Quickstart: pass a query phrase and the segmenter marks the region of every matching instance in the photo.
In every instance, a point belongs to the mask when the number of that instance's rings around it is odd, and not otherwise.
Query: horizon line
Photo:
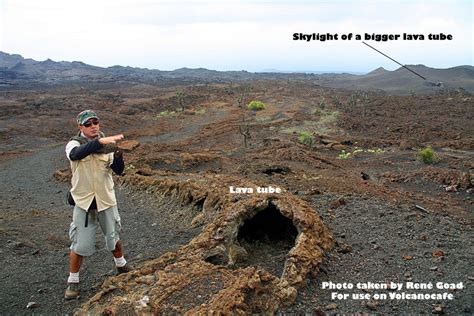
[[[200,69],[219,72],[235,72],[264,73],[300,74],[342,74],[365,75],[376,70],[382,69],[388,71],[395,71],[404,67],[402,66],[393,70],[388,70],[381,66],[371,70],[367,71],[334,70],[284,70],[272,68],[268,68],[254,71],[244,69],[236,70],[219,70],[202,67],[198,67],[194,68],[186,66],[181,67],[170,70],[162,70],[164,69],[124,65],[100,66],[91,64],[78,60],[68,61],[66,60],[56,61],[50,58],[46,58],[45,60],[38,60],[31,58],[29,58],[17,53],[8,53],[0,50],[0,52],[12,56],[19,56],[25,60],[32,60],[38,62],[42,62],[51,61],[57,63],[81,63],[88,66],[102,68],[104,69],[116,67],[139,69],[154,71],[158,71],[171,72],[183,69],[197,70]],[[404,66],[421,66],[434,69],[448,69],[467,66],[474,67],[471,65],[460,65],[444,68],[439,68],[427,66],[423,64],[408,64]]]

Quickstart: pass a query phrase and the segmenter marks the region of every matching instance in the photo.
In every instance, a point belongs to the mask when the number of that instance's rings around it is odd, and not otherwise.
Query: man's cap
[[[85,110],[78,114],[77,119],[76,119],[78,124],[81,125],[82,125],[90,119],[93,118],[99,119],[97,115],[94,111],[90,110]]]

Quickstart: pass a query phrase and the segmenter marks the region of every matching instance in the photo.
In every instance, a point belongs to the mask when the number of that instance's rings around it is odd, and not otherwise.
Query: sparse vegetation
[[[313,135],[311,132],[307,131],[303,131],[298,134],[298,142],[302,143],[303,144],[311,146],[313,145],[315,140]]]
[[[333,123],[337,121],[339,117],[339,111],[335,111],[331,112],[325,112],[320,118],[319,122],[322,124],[328,124]]]
[[[199,109],[195,111],[195,114],[198,115],[203,115],[207,112],[206,111],[203,107],[202,109]]]
[[[248,138],[249,140],[251,136],[250,132],[250,128],[248,123],[245,119],[245,117],[243,114],[242,118],[242,122],[239,126],[239,132],[244,138],[244,145],[246,149],[248,146]]]
[[[403,234],[394,242],[390,239],[392,232],[383,229],[384,221],[391,220],[397,232],[406,229],[406,215],[413,205],[427,209],[421,222],[410,228],[424,240],[442,232],[435,209],[440,204],[446,212],[469,215],[469,201],[464,201],[472,191],[472,177],[469,163],[470,153],[469,115],[474,99],[471,95],[443,95],[409,97],[331,89],[316,86],[312,75],[308,82],[292,80],[290,85],[279,79],[246,81],[253,90],[237,108],[238,87],[245,82],[237,78],[228,90],[225,81],[216,80],[208,85],[178,80],[163,84],[128,86],[119,80],[117,87],[102,84],[97,88],[91,83],[90,93],[73,87],[51,91],[12,90],[1,93],[0,105],[4,126],[0,130],[4,145],[0,161],[9,165],[4,171],[5,205],[11,205],[11,210],[21,210],[23,201],[16,199],[17,187],[30,191],[36,203],[31,217],[17,212],[7,212],[5,219],[14,224],[26,218],[25,231],[32,225],[41,230],[59,226],[51,235],[38,233],[38,244],[49,245],[40,249],[50,277],[54,277],[54,259],[64,246],[63,229],[64,219],[44,215],[45,210],[62,210],[62,202],[51,205],[50,201],[61,198],[56,192],[65,191],[71,174],[66,166],[53,175],[62,181],[45,191],[40,184],[50,179],[53,168],[61,167],[49,145],[65,141],[75,132],[74,117],[84,105],[97,108],[108,133],[123,132],[128,138],[119,144],[126,152],[126,177],[116,178],[126,189],[118,198],[127,205],[137,205],[140,216],[129,215],[129,231],[137,241],[129,251],[145,254],[151,247],[147,241],[155,238],[154,250],[160,253],[171,251],[187,256],[188,252],[178,250],[188,238],[183,232],[192,221],[196,228],[209,224],[215,227],[203,233],[201,256],[181,269],[186,275],[181,281],[193,280],[204,275],[193,289],[197,294],[207,290],[209,274],[215,282],[228,282],[233,290],[233,278],[224,278],[214,272],[232,273],[240,268],[258,266],[269,277],[273,270],[277,276],[284,274],[289,249],[299,242],[298,235],[287,230],[299,222],[293,217],[281,226],[279,218],[284,205],[292,217],[291,207],[306,199],[316,208],[314,212],[305,207],[300,213],[304,222],[317,211],[341,231],[360,237],[356,242],[364,242],[368,237],[359,233],[368,225],[381,228],[378,237],[369,236],[381,247],[392,247],[396,255],[387,262],[385,273],[397,273],[402,256],[425,252],[426,244]],[[10,277],[5,280],[5,291],[11,291],[12,301],[0,310],[21,315],[31,294],[14,284],[28,284],[28,277],[7,264],[3,268]],[[17,247],[16,243],[28,242],[23,238],[15,238],[19,225],[4,225],[3,231],[14,243],[6,243],[3,251],[8,261],[23,253],[28,267],[34,267],[36,247]],[[157,301],[161,296],[150,296],[150,301],[163,312],[168,312],[167,306],[183,303],[187,306],[205,304],[217,297],[175,299],[180,292],[173,291],[167,301]],[[69,313],[86,301],[63,304],[61,295],[54,295],[40,307],[44,313]],[[258,192],[251,194],[229,193],[238,187],[257,187],[257,185],[279,187],[285,190],[275,202]],[[431,165],[416,160],[418,151],[429,144],[437,151],[442,163]],[[365,247],[357,258],[347,256],[347,275],[357,273],[357,262],[373,255],[373,247]],[[142,283],[134,294],[126,297],[131,309],[146,290],[159,292],[163,289]],[[120,107],[104,100],[100,93],[117,93],[122,90],[125,102]],[[428,309],[406,301],[394,306],[401,312],[422,312]],[[230,252],[228,232],[251,248],[236,248],[237,256]],[[449,250],[451,257],[466,250],[467,233],[454,236],[460,240],[458,248]],[[251,100],[264,101],[268,106],[259,113],[246,108]],[[286,239],[273,239],[275,229],[261,232],[262,223],[271,223]],[[460,290],[461,301],[449,308],[454,313],[463,308],[469,298]],[[176,97],[178,90],[186,92],[184,112]],[[43,165],[33,174],[20,171],[39,162]],[[99,305],[109,307],[115,298],[110,292]],[[355,211],[363,220],[354,224],[346,220]],[[376,310],[382,314],[392,311],[392,306],[379,305]],[[310,310],[318,301],[307,299],[301,307]],[[156,208],[173,208],[156,219]],[[429,259],[419,267],[424,271],[430,271],[432,263]],[[337,109],[331,97],[339,94],[342,105]],[[358,99],[355,108],[349,108],[351,92]],[[84,279],[85,288],[96,282],[93,275]],[[176,193],[176,198],[154,199],[172,191]],[[458,274],[446,276],[452,278],[469,273],[467,265]],[[54,292],[64,291],[64,282],[57,282]],[[337,278],[338,269],[330,270],[327,278]],[[255,209],[265,216],[254,222]],[[268,84],[267,96],[263,96],[260,86]],[[165,234],[156,234],[156,227],[166,228]],[[27,100],[40,102],[25,109]],[[305,265],[305,271],[316,271],[317,267]],[[221,213],[227,200],[230,212]],[[377,279],[377,268],[367,278]],[[220,188],[222,199],[211,193]],[[263,237],[247,234],[251,229]],[[452,232],[465,232],[451,225]],[[45,100],[60,100],[57,106]],[[253,221],[250,226],[242,225],[247,219]],[[34,278],[30,282],[40,283],[42,279]],[[331,302],[326,296],[323,307]],[[310,287],[304,294],[315,293]],[[229,306],[234,295],[229,292]],[[248,308],[258,308],[251,301]],[[135,139],[141,147],[132,146]],[[242,207],[236,212],[234,203]],[[246,254],[242,249],[254,249]],[[413,250],[406,254],[407,245]],[[34,152],[24,150],[33,146]],[[203,80],[214,80],[206,75]]]
[[[264,116],[260,117],[256,117],[256,121],[259,123],[268,123],[272,121],[272,117],[266,116],[262,117]]]
[[[348,151],[342,150],[341,152],[337,157],[337,159],[346,159],[354,157],[361,153],[380,154],[385,152],[384,150],[379,148],[375,149],[364,149],[357,147],[355,147],[353,151]]]
[[[306,120],[296,126],[291,126],[283,128],[279,131],[282,133],[289,134],[299,134],[304,131],[310,131],[313,133],[323,134],[328,132],[332,127],[333,123],[337,122],[339,118],[340,112],[338,111],[329,111],[321,110],[316,108],[311,111],[311,115],[318,115],[320,119],[316,120]]]
[[[178,116],[178,113],[175,111],[170,111],[166,110],[168,111],[163,111],[158,114],[157,117],[158,118],[167,117],[171,117]]]
[[[251,101],[247,106],[247,108],[254,111],[258,111],[262,110],[266,108],[266,104],[260,101]]]
[[[102,94],[101,96],[105,101],[115,105],[119,105],[124,103],[124,99],[120,93],[116,94],[110,93],[105,93],[107,94]]]
[[[362,101],[365,106],[367,106],[369,102],[370,98],[369,97],[369,92],[363,92],[362,95]]]
[[[339,159],[347,159],[351,157],[351,152],[345,152],[345,150],[342,150],[340,154],[336,157]]]
[[[181,108],[181,111],[184,111],[185,107],[185,98],[186,96],[184,92],[182,91],[177,91],[176,94],[176,98]]]
[[[439,162],[439,157],[435,151],[433,150],[431,146],[428,146],[423,149],[421,149],[418,153],[418,160],[419,160],[427,164],[433,164]]]
[[[332,95],[332,98],[334,102],[334,104],[337,105],[335,106],[339,108],[341,105],[342,104],[339,96],[338,95],[334,95],[333,97]]]
[[[326,103],[324,98],[323,96],[319,102],[319,107],[323,110],[325,109]]]
[[[353,108],[356,106],[357,102],[357,94],[351,94],[350,98],[349,99],[349,105],[352,109]]]
[[[471,272],[468,264],[457,264],[469,250],[472,232],[462,224],[470,220],[473,189],[471,131],[474,96],[447,88],[435,94],[408,96],[410,81],[396,80],[397,90],[367,92],[327,88],[318,75],[292,74],[257,74],[241,72],[216,73],[204,70],[181,70],[177,72],[139,71],[135,77],[124,77],[133,68],[108,70],[105,77],[91,76],[73,83],[50,80],[57,71],[48,74],[45,82],[21,75],[26,66],[10,68],[16,63],[8,63],[3,71],[0,101],[1,140],[0,163],[9,168],[2,168],[2,215],[3,293],[8,299],[0,307],[0,314],[25,314],[27,302],[37,301],[43,314],[68,314],[84,305],[83,313],[99,313],[114,310],[171,313],[207,314],[211,310],[221,313],[233,313],[236,298],[246,297],[241,312],[291,313],[296,310],[309,310],[335,302],[312,280],[297,293],[303,297],[292,306],[287,306],[294,298],[293,284],[304,284],[319,271],[323,253],[344,253],[343,260],[328,260],[323,278],[329,280],[350,278],[360,272],[359,264],[384,255],[383,266],[364,271],[364,279],[378,281],[381,275],[406,277],[404,264],[418,264],[410,273],[436,276],[435,265],[442,268],[445,280],[465,280]],[[93,286],[105,280],[100,268],[87,270],[81,287],[88,289],[86,298],[65,303],[61,294],[65,289],[66,278],[59,280],[56,269],[59,254],[63,253],[67,240],[64,216],[47,216],[64,212],[63,195],[70,187],[71,172],[64,155],[50,146],[65,144],[77,131],[75,115],[86,108],[96,109],[107,134],[124,133],[127,137],[117,145],[125,151],[126,176],[114,178],[123,189],[117,197],[119,206],[136,208],[136,212],[123,212],[129,242],[124,255],[149,254],[140,259],[134,273],[142,280],[122,279],[112,293],[109,286],[116,278],[108,278],[103,286]],[[432,306],[415,300],[394,300],[389,304],[360,305],[360,301],[347,300],[336,309],[343,314],[375,307],[378,314],[430,313]],[[441,309],[447,313],[460,314],[471,302],[470,291],[456,291],[456,299]],[[426,164],[416,159],[419,151],[430,144],[439,156],[440,164]],[[332,242],[331,233],[340,241],[343,233],[350,238],[332,250],[307,252]],[[258,112],[246,108],[252,99],[267,103],[266,109]],[[437,245],[447,228],[454,243]],[[279,195],[259,192],[257,187],[265,188],[282,188]],[[249,281],[267,295],[247,293]],[[238,108],[239,88],[251,90]],[[33,204],[25,210],[25,201],[17,196],[25,191]],[[185,93],[184,112],[175,94],[180,90]],[[43,293],[32,298],[28,287],[32,284]],[[14,263],[20,256],[25,267],[20,274]],[[338,94],[342,104],[337,108],[331,96]],[[256,190],[251,194],[234,192],[248,187]],[[319,228],[320,218],[329,222],[328,229]],[[65,75],[80,74],[88,69],[82,66],[80,72],[65,71]],[[43,262],[40,274],[35,264],[41,256]],[[357,100],[354,108],[350,107],[351,92]],[[121,93],[124,102],[117,105],[114,100]],[[28,233],[35,233],[35,242],[29,243]],[[283,285],[277,277],[282,275],[289,276]],[[425,254],[428,260],[417,260],[416,255]],[[162,291],[169,280],[175,286]],[[383,249],[389,249],[394,256],[385,256]],[[55,278],[59,281],[49,284],[42,281]],[[102,299],[86,302],[92,295]],[[301,253],[295,247],[305,242]],[[16,79],[12,76],[17,68],[20,72]],[[32,166],[37,166],[33,172],[24,172]],[[268,87],[266,96],[261,85]],[[111,93],[109,101],[102,96]]]
[[[238,107],[243,108],[243,107],[247,100],[249,96],[250,90],[250,85],[246,84],[243,84],[235,88],[236,95],[237,95],[236,99]]]
[[[368,113],[367,112],[369,107],[368,105],[370,100],[369,97],[369,92],[363,92],[362,95],[362,101],[363,105],[362,116],[365,117],[366,117]]]

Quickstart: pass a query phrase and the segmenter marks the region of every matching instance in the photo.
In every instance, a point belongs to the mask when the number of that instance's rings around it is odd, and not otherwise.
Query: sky
[[[244,70],[255,72],[270,70],[293,71],[327,71],[365,73],[379,67],[389,70],[398,69],[399,65],[366,46],[363,41],[405,65],[420,64],[437,68],[446,68],[462,65],[473,65],[474,46],[473,37],[474,0],[395,1],[391,0],[332,1],[276,0],[220,0],[173,0],[0,0],[0,51],[41,61],[49,58],[55,61],[80,61],[97,66],[106,67],[117,65],[164,70],[172,70],[184,67],[220,70]],[[388,41],[364,40],[365,34],[423,34],[425,40],[394,40]],[[309,41],[293,40],[293,33],[313,34],[338,34],[338,40],[326,41]],[[452,34],[453,40],[428,40],[428,34]],[[341,40],[342,35],[362,34],[362,40]]]

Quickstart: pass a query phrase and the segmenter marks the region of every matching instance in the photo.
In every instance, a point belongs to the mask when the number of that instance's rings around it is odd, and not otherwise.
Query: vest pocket
[[[97,158],[98,159],[101,166],[102,167],[105,169],[108,169],[110,164],[110,156],[107,154],[99,154]]]

